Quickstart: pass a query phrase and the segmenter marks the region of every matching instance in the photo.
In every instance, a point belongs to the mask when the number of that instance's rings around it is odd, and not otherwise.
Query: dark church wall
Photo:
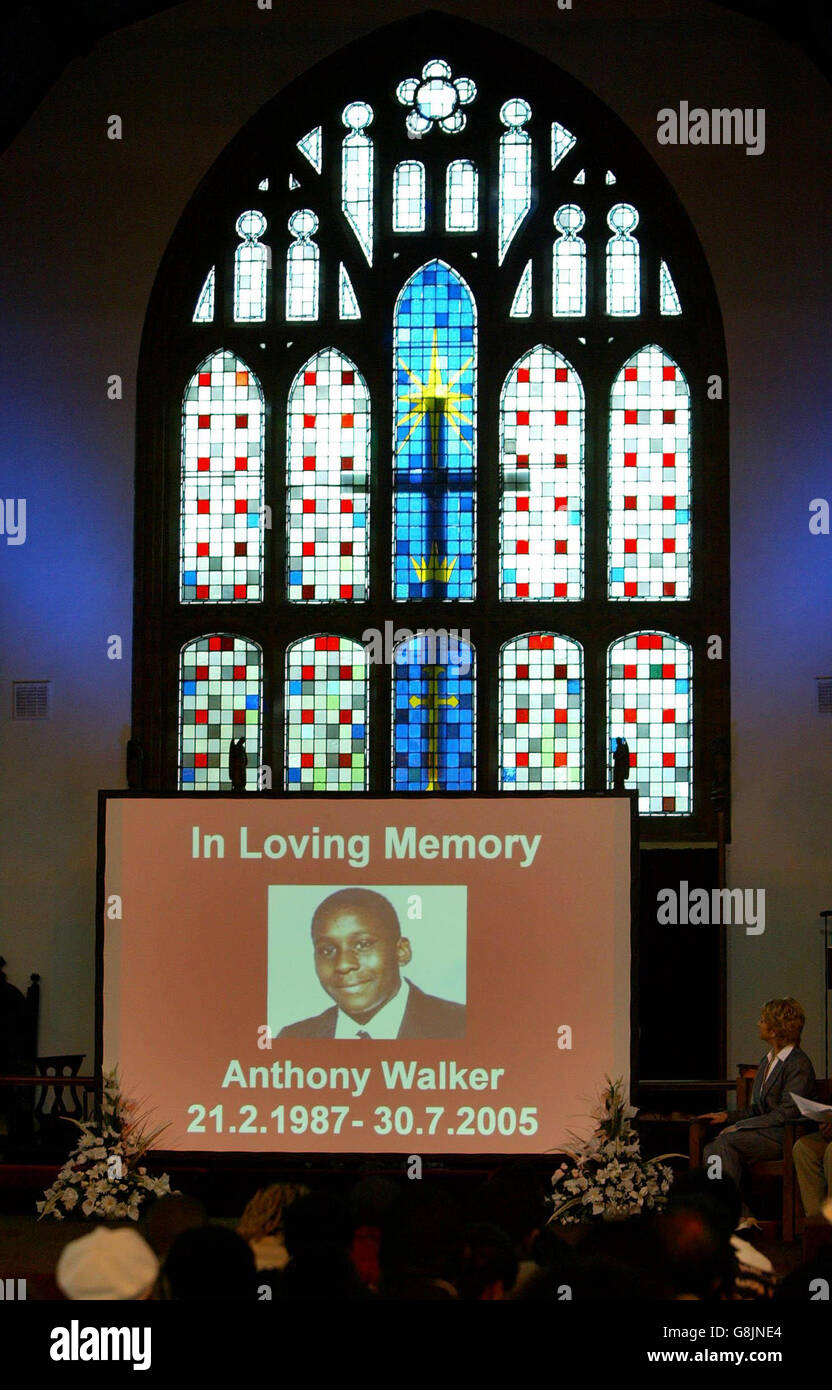
[[[270,12],[250,0],[199,0],[112,36],[69,67],[0,162],[0,360],[2,364],[2,497],[27,498],[27,541],[12,547],[0,536],[0,691],[3,953],[19,986],[33,969],[44,973],[42,1051],[91,1051],[96,790],[123,785],[123,750],[129,731],[135,371],[144,312],[161,255],[188,198],[223,146],[272,94],[315,61],[380,24],[422,9],[418,4],[276,0]],[[832,905],[832,721],[815,713],[815,677],[832,674],[832,537],[809,534],[809,502],[832,495],[828,243],[832,130],[829,87],[807,58],[756,23],[701,0],[579,0],[563,11],[554,0],[447,2],[446,10],[477,20],[543,52],[606,101],[646,144],[678,192],[702,239],[722,303],[730,365],[732,466],[733,841],[728,860],[729,883],[766,891],[766,930],[761,936],[728,929],[728,1066],[754,1055],[759,998],[794,992],[811,1014],[807,1045],[821,1052],[819,908]],[[663,146],[656,143],[657,111],[685,100],[692,105],[765,109],[765,152],[756,157],[732,146]],[[10,720],[12,680],[52,679],[55,709],[48,724]],[[123,376],[124,400],[107,400],[107,377]],[[110,114],[122,116],[123,140],[106,139]],[[108,660],[108,637],[123,640],[123,659]]]

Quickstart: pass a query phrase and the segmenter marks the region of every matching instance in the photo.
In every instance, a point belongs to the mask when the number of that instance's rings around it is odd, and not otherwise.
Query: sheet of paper
[[[832,1106],[812,1101],[790,1092],[791,1097],[804,1117],[820,1124],[827,1124],[832,1122]]]

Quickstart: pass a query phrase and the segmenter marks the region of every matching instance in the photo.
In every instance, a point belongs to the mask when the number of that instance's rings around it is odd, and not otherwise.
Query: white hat
[[[67,1244],[60,1255],[56,1272],[57,1284],[68,1300],[138,1300],[148,1296],[157,1277],[159,1266],[156,1255],[137,1231],[127,1228],[113,1229],[99,1225],[89,1233]]]

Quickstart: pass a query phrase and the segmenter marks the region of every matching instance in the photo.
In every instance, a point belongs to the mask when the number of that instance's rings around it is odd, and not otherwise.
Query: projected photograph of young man
[[[271,889],[269,958],[270,1016],[286,1020],[291,1001],[320,998],[321,989],[332,1002],[330,1006],[296,1021],[287,1021],[277,1030],[279,1038],[331,1038],[336,1040],[453,1039],[466,1036],[466,1004],[432,991],[443,988],[464,998],[465,960],[465,889],[456,887],[421,890],[391,889],[404,909],[420,913],[404,936],[399,912],[388,894],[357,886],[328,893],[315,907],[303,943],[307,979],[290,991],[292,976],[297,977],[298,961],[287,962],[284,952],[296,956],[300,943],[296,932],[287,933],[275,919],[289,906],[280,897],[300,891]],[[310,992],[313,971],[318,992]],[[449,917],[455,930],[444,929]]]

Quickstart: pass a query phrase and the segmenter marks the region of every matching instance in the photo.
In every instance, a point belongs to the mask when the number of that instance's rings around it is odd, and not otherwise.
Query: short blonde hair
[[[782,1039],[784,1044],[799,1045],[805,1021],[805,1013],[799,1003],[791,997],[768,1000],[763,1006],[762,1017],[778,1039]]]
[[[310,1193],[306,1186],[289,1183],[277,1183],[260,1190],[252,1197],[244,1210],[237,1228],[238,1234],[248,1241],[261,1239],[265,1236],[282,1233],[285,1210],[297,1199]]]

